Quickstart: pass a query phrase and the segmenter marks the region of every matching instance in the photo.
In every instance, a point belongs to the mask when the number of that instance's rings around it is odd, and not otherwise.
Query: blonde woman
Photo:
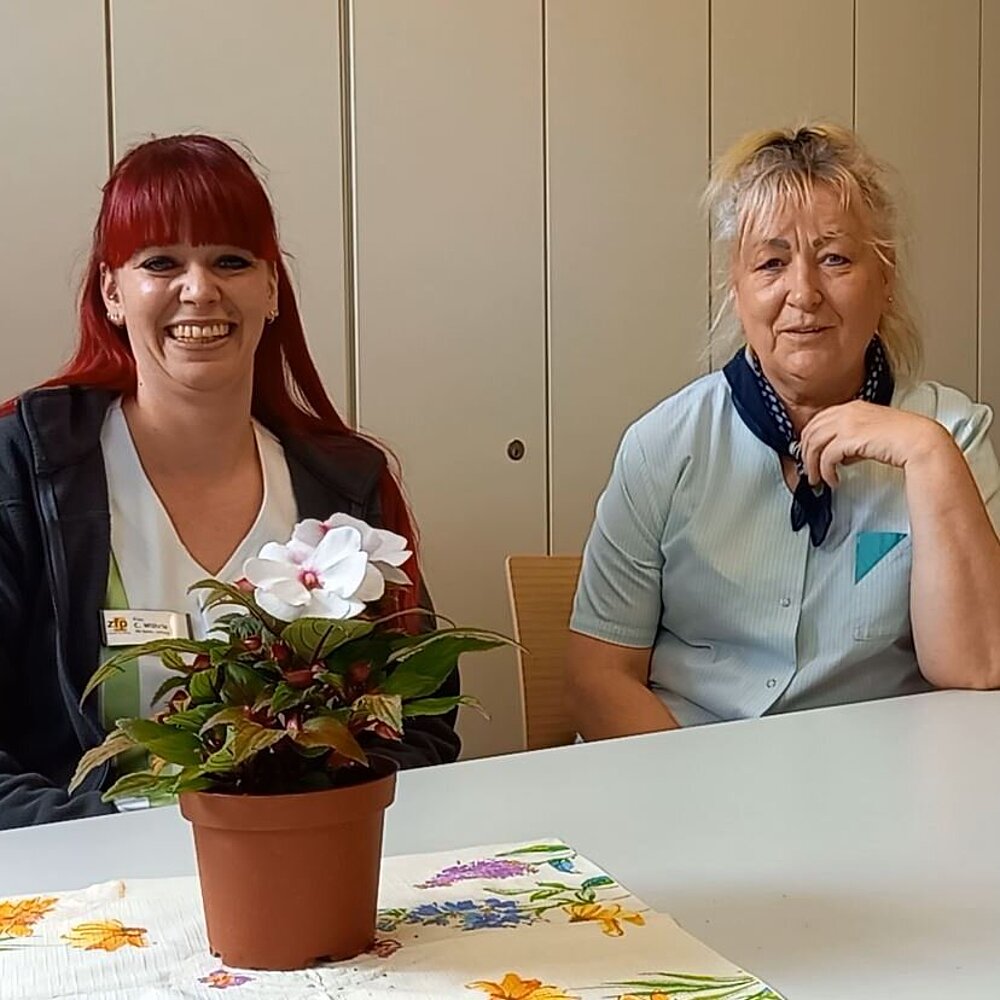
[[[571,624],[570,683],[580,734],[593,739],[925,691],[937,687],[1000,687],[1000,471],[987,435],[993,414],[953,388],[917,379],[921,342],[905,307],[892,205],[879,167],[848,129],[821,124],[757,133],[742,139],[718,164],[706,195],[717,243],[729,264],[726,306],[743,341],[723,369],[698,380],[654,408],[626,431],[588,541]]]

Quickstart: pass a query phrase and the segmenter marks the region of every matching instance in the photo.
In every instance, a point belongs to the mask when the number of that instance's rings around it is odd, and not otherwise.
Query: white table
[[[696,936],[796,1000],[1000,998],[1000,693],[947,692],[463,763],[403,774],[387,822],[387,854],[397,854],[555,835],[574,845],[656,908],[667,911]],[[194,866],[189,830],[174,808],[0,833],[0,895],[73,888],[108,879],[192,873]]]

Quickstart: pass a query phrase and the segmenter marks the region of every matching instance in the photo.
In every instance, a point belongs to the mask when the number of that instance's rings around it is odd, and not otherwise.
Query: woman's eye
[[[158,255],[146,259],[139,265],[142,269],[155,272],[162,272],[170,270],[178,266],[173,259],[163,255]]]
[[[247,258],[240,255],[232,254],[227,254],[217,259],[216,266],[226,270],[242,270],[252,266],[252,261]]]
[[[784,262],[779,258],[771,258],[759,264],[756,268],[756,270],[761,271],[775,270],[783,266]]]
[[[827,255],[823,258],[823,262],[832,266],[842,266],[850,263],[849,259],[840,254],[832,253]]]

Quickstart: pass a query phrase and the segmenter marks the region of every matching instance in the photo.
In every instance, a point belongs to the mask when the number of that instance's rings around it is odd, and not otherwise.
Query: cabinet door
[[[541,17],[538,0],[382,0],[353,4],[358,318],[358,397],[360,424],[396,449],[422,533],[426,575],[438,610],[461,622],[509,629],[502,561],[508,553],[545,552],[545,483],[546,479]],[[467,756],[518,749],[523,738],[513,657],[505,651],[469,657],[463,668],[464,690],[481,698],[494,720],[464,712],[461,725]],[[524,442],[523,458],[507,457],[510,441]]]
[[[293,6],[262,0],[172,0],[169,5],[153,0],[111,0],[115,150],[118,156],[149,135],[202,130],[247,145],[260,162],[276,207],[281,237],[298,290],[303,319],[311,350],[331,396],[346,417],[352,416],[348,388],[345,324],[339,18],[334,0],[297,0]]]
[[[982,5],[982,62],[980,191],[981,195],[980,217],[979,326],[980,373],[979,398],[994,408],[993,442],[1000,452],[1000,6],[996,2]]]
[[[829,119],[850,127],[853,121],[853,3],[824,0],[771,0],[766,9],[745,0],[712,0],[712,154],[718,156],[742,134],[753,129],[793,126],[812,119]]]
[[[3,265],[0,269],[0,297],[4,310],[5,358],[0,374],[0,402],[51,376],[69,355],[75,343],[77,287],[87,258],[90,236],[108,166],[108,152],[104,42],[104,10],[102,0],[5,0],[0,6],[0,133],[7,139],[0,161],[0,214],[4,242]]]
[[[595,501],[607,480],[618,441],[629,423],[703,370],[708,324],[707,237],[698,202],[706,178],[708,145],[708,0],[681,4],[650,0],[613,4],[597,0],[550,0],[546,5],[546,112],[548,147],[548,226],[550,309],[551,532],[553,552],[580,552],[592,520]]]
[[[915,3],[911,0],[857,0],[857,129],[876,154],[894,167],[901,193],[901,220],[911,248],[905,256],[903,276],[910,288],[925,341],[927,377],[955,386],[975,397],[977,389],[978,188],[979,138],[979,0],[952,0],[948,3]]]

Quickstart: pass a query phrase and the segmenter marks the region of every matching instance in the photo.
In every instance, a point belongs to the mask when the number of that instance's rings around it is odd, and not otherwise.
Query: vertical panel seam
[[[713,104],[714,99],[713,74],[713,0],[707,0],[706,8],[707,14],[706,28],[707,54],[706,104],[707,114],[705,139],[706,143],[706,167],[704,179],[706,186],[711,177],[714,143],[714,130],[715,114]],[[715,368],[712,338],[714,326],[715,272],[715,250],[712,239],[712,220],[710,210],[706,216],[707,265],[708,269],[706,295],[706,342],[709,372]]]
[[[116,133],[115,100],[113,49],[112,10],[112,0],[103,0],[104,14],[104,42],[106,119],[107,158],[108,162],[107,171],[110,175],[116,159],[115,151],[117,138]]]
[[[977,180],[976,243],[977,252],[976,285],[976,382],[977,400],[983,402],[985,397],[983,344],[984,340],[983,279],[983,219],[984,197],[983,180],[984,176],[983,163],[984,148],[983,141],[984,122],[983,113],[983,87],[984,39],[985,21],[983,0],[979,0],[978,10],[979,20],[977,87],[977,154],[976,158]]]
[[[338,42],[340,53],[340,83],[342,190],[344,310],[344,348],[347,421],[356,428],[360,421],[360,380],[359,359],[360,355],[358,314],[357,259],[355,124],[356,120],[354,64],[353,11],[352,0],[339,0]]]
[[[852,5],[852,124],[852,129],[857,130],[858,124],[858,0],[853,0]]]
[[[553,469],[554,447],[552,392],[551,250],[550,235],[551,222],[550,205],[549,122],[548,61],[548,34],[547,29],[548,7],[547,0],[541,0],[541,124],[542,128],[543,270],[543,289],[544,387],[545,441],[545,534],[546,553],[552,554],[554,543],[554,484]]]

